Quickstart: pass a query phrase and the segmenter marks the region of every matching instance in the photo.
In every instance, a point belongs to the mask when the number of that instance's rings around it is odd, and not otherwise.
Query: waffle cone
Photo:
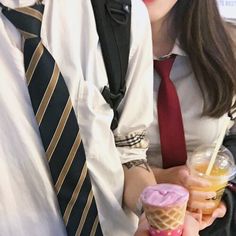
[[[162,230],[173,230],[178,228],[178,227],[183,225],[185,216],[186,208],[187,203],[186,202],[181,205],[176,206],[169,208],[164,208],[156,207],[148,205],[143,205],[146,216],[147,219],[150,226],[161,231]]]

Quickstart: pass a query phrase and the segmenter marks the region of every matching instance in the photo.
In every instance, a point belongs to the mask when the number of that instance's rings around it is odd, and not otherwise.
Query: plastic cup
[[[229,150],[222,145],[219,151],[218,151],[216,159],[212,169],[210,175],[205,174],[213,152],[215,145],[203,145],[196,149],[188,159],[187,161],[187,165],[190,171],[191,175],[196,176],[208,180],[212,185],[208,187],[193,187],[190,189],[206,192],[216,192],[216,197],[209,199],[201,200],[205,205],[207,207],[202,210],[203,214],[211,214],[218,207],[225,189],[227,185],[229,180],[235,177],[236,169],[235,164],[233,156]],[[209,202],[213,203],[211,208],[209,206]]]
[[[141,199],[143,206],[144,211],[150,227],[149,230],[149,234],[152,236],[163,236],[168,235],[177,236],[182,235],[184,220],[189,194],[187,190],[181,186],[172,184],[159,184],[145,188],[141,195]]]

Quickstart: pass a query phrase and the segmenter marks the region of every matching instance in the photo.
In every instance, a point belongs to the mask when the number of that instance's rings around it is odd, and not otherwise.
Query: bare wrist
[[[151,166],[151,168],[155,177],[157,183],[163,183],[162,179],[163,175],[163,169],[161,168]]]

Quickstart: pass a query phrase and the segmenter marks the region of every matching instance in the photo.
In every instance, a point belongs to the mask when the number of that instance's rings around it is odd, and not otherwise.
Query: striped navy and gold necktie
[[[66,227],[69,236],[94,236],[92,235],[101,236],[102,234],[98,216],[97,209],[91,186],[90,178],[88,173],[85,154],[79,131],[79,127],[69,94],[68,89],[56,63],[53,58],[41,42],[40,34],[44,8],[44,4],[36,4],[30,7],[25,7],[14,9],[10,9],[2,6],[2,12],[7,18],[22,34],[24,38],[24,63],[28,88],[33,108],[39,128],[42,141],[46,154],[59,203],[60,208]]]

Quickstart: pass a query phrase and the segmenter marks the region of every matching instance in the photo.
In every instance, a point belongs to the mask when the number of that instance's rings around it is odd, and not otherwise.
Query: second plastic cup
[[[217,155],[215,162],[211,171],[210,175],[206,175],[206,171],[210,161],[212,155],[214,150],[214,145],[205,145],[201,146],[194,151],[192,155],[188,158],[187,165],[190,170],[191,175],[197,176],[203,178],[207,180],[211,183],[211,186],[203,188],[192,187],[192,189],[205,192],[212,192],[212,191],[216,192],[216,197],[209,199],[202,200],[207,208],[203,209],[203,214],[211,214],[218,206],[220,202],[226,186],[227,186],[229,180],[231,180],[235,175],[236,170],[235,165],[234,159],[231,153],[228,149],[223,146],[220,149]],[[208,207],[210,201],[212,206],[213,207]]]

